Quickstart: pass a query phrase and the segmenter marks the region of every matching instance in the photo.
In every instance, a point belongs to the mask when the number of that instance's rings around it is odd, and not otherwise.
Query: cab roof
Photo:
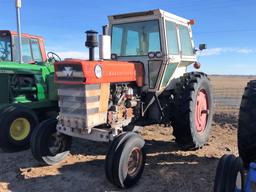
[[[127,19],[149,17],[167,17],[180,22],[184,23],[188,23],[189,21],[189,20],[173,14],[163,10],[159,9],[153,9],[155,10],[151,10],[140,12],[136,12],[121,14],[113,15],[108,17],[110,21],[119,20]]]
[[[30,38],[37,39],[43,39],[43,37],[34,35],[31,35],[26,33],[22,33],[22,37]],[[0,30],[0,33],[4,33],[5,32],[11,35],[11,36],[18,35],[16,31],[6,30]]]

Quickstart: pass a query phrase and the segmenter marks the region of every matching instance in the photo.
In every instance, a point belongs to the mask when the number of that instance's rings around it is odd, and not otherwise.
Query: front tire
[[[36,160],[43,162],[49,165],[53,165],[58,163],[62,161],[69,155],[72,142],[72,137],[62,134],[58,133],[56,130],[57,120],[53,118],[44,121],[37,127],[32,135],[31,142],[31,150],[32,154]]]
[[[244,191],[244,173],[242,160],[238,157],[236,157],[233,155],[223,155],[219,161],[216,172],[214,184],[214,192],[229,192],[240,191]]]
[[[209,79],[206,74],[197,72],[187,73],[181,77],[179,82],[178,82],[174,91],[171,107],[172,116],[171,123],[173,129],[173,133],[176,139],[176,142],[185,149],[202,147],[206,142],[210,134],[212,125],[213,107],[213,101],[212,90]]]
[[[22,106],[16,105],[11,105],[6,107],[1,111],[0,116],[0,146],[4,151],[9,152],[14,152],[24,150],[29,148],[30,138],[31,138],[31,134],[38,123],[38,120],[36,114],[32,110]]]
[[[142,175],[146,161],[145,142],[139,135],[135,133],[128,132],[120,135],[116,138],[114,140],[110,147],[110,148],[106,157],[105,167],[105,171],[107,179],[112,183],[117,186],[121,188],[128,188],[134,185],[138,182]]]
[[[246,167],[248,167],[250,163],[251,162],[256,161],[256,80],[253,80],[248,83],[243,95],[240,107],[239,117],[238,128],[238,146],[239,154],[241,157]]]

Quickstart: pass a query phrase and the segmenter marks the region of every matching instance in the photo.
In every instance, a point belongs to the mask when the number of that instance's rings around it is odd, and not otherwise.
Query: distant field
[[[224,113],[227,112],[233,112],[237,113],[239,109],[240,104],[244,89],[248,81],[255,79],[256,79],[256,76],[224,76],[212,75],[210,77],[213,88],[215,110],[217,113],[220,112]]]

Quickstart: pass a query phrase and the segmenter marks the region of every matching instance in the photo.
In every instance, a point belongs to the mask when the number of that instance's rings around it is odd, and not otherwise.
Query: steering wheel
[[[52,52],[48,52],[47,55],[47,57],[49,61],[60,62],[61,60],[61,59],[56,53]]]

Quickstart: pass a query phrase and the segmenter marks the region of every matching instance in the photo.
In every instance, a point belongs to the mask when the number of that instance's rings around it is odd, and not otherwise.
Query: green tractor
[[[54,82],[54,69],[53,62],[61,60],[59,56],[54,53],[50,52],[46,55],[43,38],[42,37],[25,34],[18,35],[18,33],[6,30],[0,30],[0,85],[1,89],[0,94],[0,147],[5,151],[16,151],[23,150],[29,147],[30,137],[32,132],[39,122],[50,116],[56,116],[58,108],[57,101],[57,94]]]

